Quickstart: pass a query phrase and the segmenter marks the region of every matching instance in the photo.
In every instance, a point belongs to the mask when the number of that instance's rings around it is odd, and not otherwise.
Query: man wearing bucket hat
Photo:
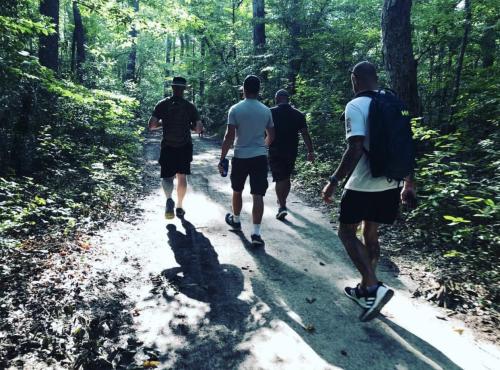
[[[286,90],[282,89],[276,92],[275,97],[276,106],[271,109],[274,125],[275,125],[276,137],[269,149],[269,162],[274,182],[276,182],[275,188],[278,200],[279,206],[278,212],[276,218],[283,221],[287,214],[286,202],[291,186],[290,178],[295,166],[295,162],[298,154],[299,132],[301,134],[308,151],[307,156],[307,161],[314,161],[314,154],[312,141],[307,128],[306,120],[304,114],[293,107],[289,101],[290,94]]]
[[[191,130],[200,133],[203,129],[200,116],[195,106],[184,98],[184,92],[187,86],[187,80],[182,77],[174,77],[172,83],[172,95],[158,102],[149,121],[149,130],[155,130],[163,127],[163,135],[159,162],[161,169],[162,188],[167,198],[165,213],[165,219],[174,219],[174,213],[180,218],[184,217],[183,201],[187,188],[187,177],[191,172],[190,166],[192,161],[193,147],[191,136]],[[177,209],[172,198],[174,186],[174,177],[177,177]]]

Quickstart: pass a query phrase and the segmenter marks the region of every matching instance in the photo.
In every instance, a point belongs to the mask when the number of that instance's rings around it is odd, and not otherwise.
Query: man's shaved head
[[[369,83],[377,82],[378,78],[375,66],[371,63],[367,61],[363,61],[356,64],[350,71],[351,73],[355,75],[358,80]]]
[[[358,63],[351,69],[349,71],[351,74],[351,80],[353,87],[353,92],[357,93],[364,90],[370,90],[376,88],[378,82],[378,78],[375,66],[371,63],[367,61],[363,61]]]

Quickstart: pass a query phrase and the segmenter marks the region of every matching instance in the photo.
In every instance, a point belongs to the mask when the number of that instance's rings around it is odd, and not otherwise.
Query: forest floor
[[[416,266],[399,267],[384,253],[380,268],[381,279],[397,291],[378,319],[365,324],[359,321],[360,308],[343,295],[343,287],[355,283],[357,275],[324,212],[293,194],[290,198],[290,214],[286,222],[275,221],[276,201],[273,188],[269,188],[263,224],[264,249],[253,249],[249,242],[251,199],[246,189],[244,199],[243,233],[230,232],[224,222],[224,215],[229,210],[231,190],[229,180],[216,174],[218,148],[209,140],[195,140],[195,152],[189,193],[185,202],[186,218],[168,223],[163,218],[164,199],[158,179],[159,136],[150,136],[145,145],[145,192],[126,218],[111,224],[93,235],[84,235],[64,243],[47,238],[34,238],[19,249],[0,251],[0,319],[0,368],[45,369],[49,368],[122,369],[160,368],[165,369],[401,369],[492,369],[500,367],[500,349],[447,311],[414,296],[420,282],[409,273]]]

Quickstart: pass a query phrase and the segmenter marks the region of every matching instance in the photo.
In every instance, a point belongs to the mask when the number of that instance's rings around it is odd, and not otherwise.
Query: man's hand
[[[333,199],[332,198],[337,186],[335,183],[328,182],[324,187],[321,193],[321,196],[324,202],[328,204],[332,203]]]
[[[196,134],[200,134],[203,130],[203,125],[201,121],[197,121],[195,126],[194,130]]]
[[[224,174],[224,169],[222,165],[222,163],[223,159],[222,158],[219,162],[218,167],[219,172],[221,176]]]
[[[307,161],[312,162],[316,161],[315,160],[315,156],[314,152],[308,152],[307,155]]]
[[[413,185],[413,184],[408,183],[406,181],[401,192],[401,199],[402,203],[408,207],[408,208],[413,209],[416,207],[416,191]]]
[[[156,117],[152,116],[151,116],[148,123],[149,130],[152,131],[160,129],[162,126],[161,120],[158,120]]]

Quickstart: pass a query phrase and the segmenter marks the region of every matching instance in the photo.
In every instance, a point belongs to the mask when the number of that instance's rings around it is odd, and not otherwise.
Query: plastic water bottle
[[[219,163],[222,165],[223,169],[223,173],[220,175],[223,177],[227,177],[229,166],[229,160],[226,158],[225,158]]]

